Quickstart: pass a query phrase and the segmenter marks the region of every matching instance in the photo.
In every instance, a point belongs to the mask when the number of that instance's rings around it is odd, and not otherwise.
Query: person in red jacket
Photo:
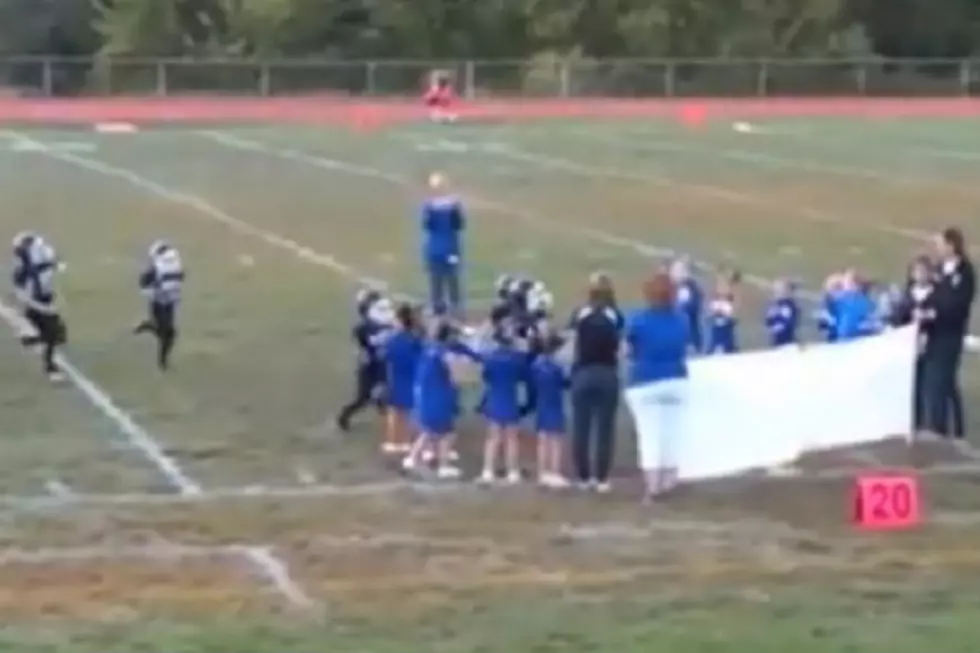
[[[457,117],[452,108],[455,103],[455,95],[450,74],[446,71],[439,70],[431,72],[428,88],[423,99],[430,112],[430,118],[433,122],[444,123],[455,122]]]

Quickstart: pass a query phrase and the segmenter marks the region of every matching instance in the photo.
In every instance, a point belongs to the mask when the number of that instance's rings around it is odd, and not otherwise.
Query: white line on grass
[[[188,496],[200,495],[203,491],[201,485],[184,472],[176,461],[166,454],[157,440],[138,424],[124,411],[118,407],[109,395],[80,371],[63,356],[59,356],[59,363],[74,385],[126,435],[133,447],[141,452],[160,472],[180,494]],[[173,192],[132,172],[67,152],[49,149],[34,139],[14,131],[4,130],[0,135],[34,150],[40,154],[95,172],[111,177],[120,177],[135,185],[172,199],[194,205],[196,198]],[[303,600],[297,601],[295,583],[283,584],[282,571],[287,566],[281,561],[271,564],[275,560],[269,552],[248,548],[242,550],[244,557],[259,569],[294,604],[309,607],[315,604],[311,599],[299,592]],[[0,316],[16,331],[24,327],[22,318],[9,306],[0,302]],[[215,217],[222,216],[235,224],[248,225],[217,211]],[[215,211],[206,202],[197,209]]]
[[[60,562],[78,562],[100,560],[139,559],[170,560],[197,557],[216,557],[234,555],[239,555],[245,546],[241,545],[219,545],[209,546],[166,543],[161,545],[104,545],[81,547],[47,547],[26,549],[16,548],[0,549],[0,565],[29,564],[50,564]]]

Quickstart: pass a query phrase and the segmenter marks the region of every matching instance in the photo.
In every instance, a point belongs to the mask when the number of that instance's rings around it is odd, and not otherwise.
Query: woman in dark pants
[[[958,229],[947,228],[936,239],[939,262],[934,288],[934,315],[929,331],[924,353],[924,379],[928,427],[935,435],[964,438],[965,430],[962,401],[958,378],[964,339],[967,333],[972,305],[975,295],[975,273],[972,264],[966,256],[966,248],[962,234]]]
[[[615,425],[620,393],[618,364],[623,318],[615,306],[615,296],[609,278],[602,274],[595,274],[591,279],[588,303],[574,313],[569,325],[574,334],[574,358],[571,375],[571,392],[574,468],[580,487],[604,493],[610,490],[609,476],[613,460],[615,443]]]

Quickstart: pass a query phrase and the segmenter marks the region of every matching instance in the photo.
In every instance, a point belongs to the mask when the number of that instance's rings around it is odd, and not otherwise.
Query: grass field
[[[763,122],[744,134],[720,123],[689,132],[670,122],[556,122],[521,125],[402,126],[358,134],[344,129],[287,127],[165,128],[126,135],[35,129],[0,132],[1,237],[31,226],[50,237],[70,267],[62,279],[75,386],[50,388],[13,338],[0,339],[0,521],[0,650],[69,652],[402,653],[599,652],[914,653],[961,650],[978,643],[976,578],[980,570],[980,450],[927,444],[840,451],[803,461],[804,475],[790,479],[739,479],[698,486],[653,511],[639,506],[624,432],[618,490],[608,497],[546,495],[527,488],[486,492],[464,485],[409,486],[378,456],[375,417],[366,414],[350,436],[332,430],[332,415],[348,397],[352,356],[347,338],[352,288],[365,279],[385,280],[401,293],[422,294],[413,209],[428,171],[444,168],[470,205],[468,297],[475,310],[489,299],[496,274],[523,270],[547,280],[564,310],[578,300],[590,270],[610,270],[628,299],[652,263],[671,249],[687,252],[708,266],[737,266],[746,273],[742,339],[757,344],[768,278],[790,273],[814,289],[828,271],[853,264],[884,280],[896,278],[933,231],[952,222],[980,242],[975,180],[980,170],[980,127],[969,121],[812,119]],[[155,372],[151,343],[128,333],[143,309],[134,281],[149,242],[168,237],[183,251],[190,275],[175,368],[167,376]],[[928,522],[916,532],[885,536],[856,535],[847,524],[851,470],[908,463],[922,467]],[[980,363],[964,364],[972,431],[979,432]],[[476,443],[479,425],[469,420],[462,439]]]

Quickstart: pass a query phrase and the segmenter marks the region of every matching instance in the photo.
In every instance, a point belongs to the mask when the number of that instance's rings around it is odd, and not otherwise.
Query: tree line
[[[0,0],[0,54],[110,57],[396,59],[468,59],[591,60],[610,57],[691,58],[867,57],[962,58],[980,54],[980,0]]]

